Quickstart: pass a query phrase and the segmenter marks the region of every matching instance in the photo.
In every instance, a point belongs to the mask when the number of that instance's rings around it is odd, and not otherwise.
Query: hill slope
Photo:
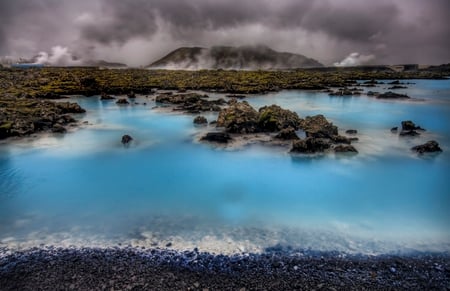
[[[288,53],[284,52],[278,52],[266,46],[246,46],[238,47],[216,46],[209,49],[198,47],[184,47],[176,49],[161,59],[149,65],[150,68],[183,69],[284,69],[299,68],[322,67],[323,65],[317,61],[299,54]]]

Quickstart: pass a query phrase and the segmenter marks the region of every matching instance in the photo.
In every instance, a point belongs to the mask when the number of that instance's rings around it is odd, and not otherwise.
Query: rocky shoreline
[[[425,254],[370,256],[354,255],[350,256],[345,254],[296,250],[275,246],[260,254],[243,253],[230,256],[201,252],[197,249],[182,252],[164,249],[112,248],[38,248],[6,254],[0,252],[0,290],[6,290],[239,290],[448,290],[450,286],[450,256],[446,254]]]

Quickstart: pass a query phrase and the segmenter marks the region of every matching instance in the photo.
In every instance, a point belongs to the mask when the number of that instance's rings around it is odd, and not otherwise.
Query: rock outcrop
[[[298,140],[293,142],[291,152],[294,153],[310,154],[323,152],[331,147],[331,145],[329,141],[325,139],[319,138],[308,137],[308,138],[302,140]]]
[[[163,104],[176,105],[174,110],[187,112],[190,113],[196,113],[208,111],[220,111],[222,107],[219,107],[227,102],[223,99],[211,100],[207,100],[209,97],[206,95],[197,94],[197,93],[174,94],[170,92],[171,93],[166,93],[160,94],[156,97],[155,102]]]
[[[121,140],[122,144],[126,145],[130,143],[133,139],[130,135],[126,134],[127,135],[123,135]]]
[[[322,115],[316,115],[314,116],[308,116],[300,122],[300,128],[305,131],[307,137],[322,138],[331,138],[334,136],[338,135],[338,128],[331,123]]]
[[[283,140],[298,140],[299,138],[294,128],[290,127],[283,129],[275,136],[275,138]]]
[[[260,107],[259,111],[258,126],[261,132],[276,132],[290,127],[294,129],[294,130],[298,130],[301,120],[298,115],[294,112],[286,109],[284,109],[277,105],[273,105],[269,106]]]
[[[439,145],[437,141],[431,140],[433,141],[429,141],[424,144],[412,147],[411,150],[412,150],[420,154],[426,153],[437,152],[442,152],[442,150]]]
[[[227,133],[221,132],[210,132],[201,138],[202,141],[206,141],[216,143],[220,143],[224,144],[227,143],[232,140],[231,136]]]
[[[224,127],[227,132],[232,133],[254,133],[259,132],[258,122],[259,120],[259,113],[251,106],[245,101],[241,102],[237,102],[224,109],[220,111],[217,121],[217,127]]]
[[[194,118],[193,123],[199,125],[206,125],[208,123],[207,119],[203,116],[198,116]]]
[[[60,133],[66,132],[65,126],[77,121],[68,114],[76,113],[83,113],[86,111],[76,103],[64,102],[56,102],[33,99],[29,99],[10,97],[4,96],[0,101],[0,139],[16,136],[24,136],[43,131],[50,131]]]

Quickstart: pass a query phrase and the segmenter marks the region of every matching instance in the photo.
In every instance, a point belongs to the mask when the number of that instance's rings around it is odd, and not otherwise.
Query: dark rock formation
[[[403,121],[401,122],[402,128],[402,130],[406,131],[415,130],[426,130],[420,127],[421,126],[416,126],[415,123],[409,120],[407,121]]]
[[[369,91],[367,92],[367,96],[378,96],[380,93],[379,92]]]
[[[206,125],[208,123],[207,119],[203,116],[198,116],[194,118],[193,123],[199,125]]]
[[[344,136],[336,135],[334,136],[332,136],[331,139],[334,143],[351,144],[351,140],[348,138]]]
[[[331,144],[326,139],[309,137],[308,138],[301,140],[294,141],[291,150],[292,153],[302,153],[307,154],[324,152],[325,150],[330,148]]]
[[[283,129],[275,136],[275,138],[283,140],[298,140],[299,138],[296,133],[294,128],[290,127]]]
[[[410,97],[404,94],[400,94],[389,91],[378,95],[377,96],[376,98],[381,99],[410,99]]]
[[[128,100],[124,98],[120,98],[116,103],[116,104],[121,105],[128,105],[129,103],[129,101]]]
[[[226,103],[224,99],[212,100],[207,100],[208,96],[195,93],[180,94],[164,93],[157,96],[155,100],[158,103],[164,104],[177,105],[174,110],[184,111],[190,113],[195,113],[207,111],[220,111],[221,107],[220,106]]]
[[[300,128],[305,131],[307,137],[324,138],[331,138],[334,136],[338,135],[338,128],[331,123],[327,121],[327,119],[322,115],[316,115],[314,116],[308,116],[300,122]]]
[[[296,130],[298,129],[301,120],[296,113],[286,109],[284,109],[277,105],[272,105],[270,106],[265,106],[260,108],[259,111],[258,128],[263,132],[274,132],[279,131],[286,128],[291,127]]]
[[[210,142],[221,143],[227,143],[232,139],[228,133],[220,132],[210,132],[201,138],[201,140]]]
[[[357,134],[357,130],[351,129],[347,130],[346,129],[346,134],[351,134],[352,135]]]
[[[259,113],[251,106],[245,101],[234,104],[220,111],[217,121],[217,127],[224,127],[227,132],[234,133],[254,133],[259,131],[258,126],[259,117]]]
[[[115,98],[109,95],[104,92],[102,92],[101,95],[100,100],[114,100]]]
[[[16,136],[25,136],[42,131],[65,132],[65,125],[76,122],[74,118],[68,114],[75,113],[83,113],[86,111],[76,103],[62,102],[55,102],[32,99],[27,99],[4,96],[0,101],[0,139]]]
[[[358,153],[358,151],[351,145],[338,145],[334,147],[335,154],[336,153]]]
[[[126,134],[127,135],[123,135],[121,140],[122,144],[126,145],[130,143],[133,139],[130,135]]]
[[[406,89],[409,87],[398,85],[393,86],[388,88],[390,90],[402,89]]]
[[[392,127],[390,131],[393,132],[393,133],[398,131],[398,127]]]
[[[412,150],[420,154],[431,152],[442,152],[442,150],[439,145],[437,141],[431,140],[433,141],[429,141],[424,144],[412,147],[411,150]]]

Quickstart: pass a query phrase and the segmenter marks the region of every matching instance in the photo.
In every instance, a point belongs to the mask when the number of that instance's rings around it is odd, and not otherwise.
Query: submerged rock
[[[437,141],[431,140],[433,141],[429,141],[424,144],[412,147],[411,150],[412,150],[420,154],[426,153],[429,152],[442,152],[442,150],[439,145]]]
[[[337,153],[358,153],[358,151],[351,145],[336,145],[338,146],[334,147],[334,152]]]
[[[309,137],[308,138],[301,140],[294,141],[290,152],[295,153],[303,153],[307,154],[324,152],[325,150],[330,148],[331,144],[326,139]]]
[[[378,95],[377,96],[376,98],[381,99],[410,99],[410,97],[404,94],[400,94],[392,92],[393,91],[389,91]]]
[[[297,134],[296,133],[295,129],[291,127],[287,127],[289,128],[283,129],[275,136],[275,138],[285,140],[298,140],[299,138]]]
[[[203,116],[198,116],[194,118],[193,123],[199,125],[204,125],[208,123],[207,119]]]
[[[389,130],[392,132],[397,132],[398,131],[398,127],[393,127]]]
[[[120,98],[116,103],[116,104],[121,105],[128,105],[129,103],[129,101],[128,100],[124,98]]]
[[[227,133],[221,132],[210,132],[201,138],[202,141],[205,141],[219,143],[227,143],[231,140],[232,140],[231,136]]]
[[[123,135],[121,140],[122,144],[126,145],[130,143],[133,139],[131,136],[126,134],[127,135]]]
[[[308,116],[300,122],[300,128],[305,131],[307,137],[322,138],[331,138],[334,136],[338,135],[338,128],[331,123],[327,121],[327,119],[322,115],[316,115],[314,116]]]
[[[109,95],[104,92],[102,92],[101,95],[100,100],[114,100],[115,98]]]
[[[357,130],[353,129],[348,129],[350,130],[346,130],[346,134],[351,134],[352,135],[357,134]]]

